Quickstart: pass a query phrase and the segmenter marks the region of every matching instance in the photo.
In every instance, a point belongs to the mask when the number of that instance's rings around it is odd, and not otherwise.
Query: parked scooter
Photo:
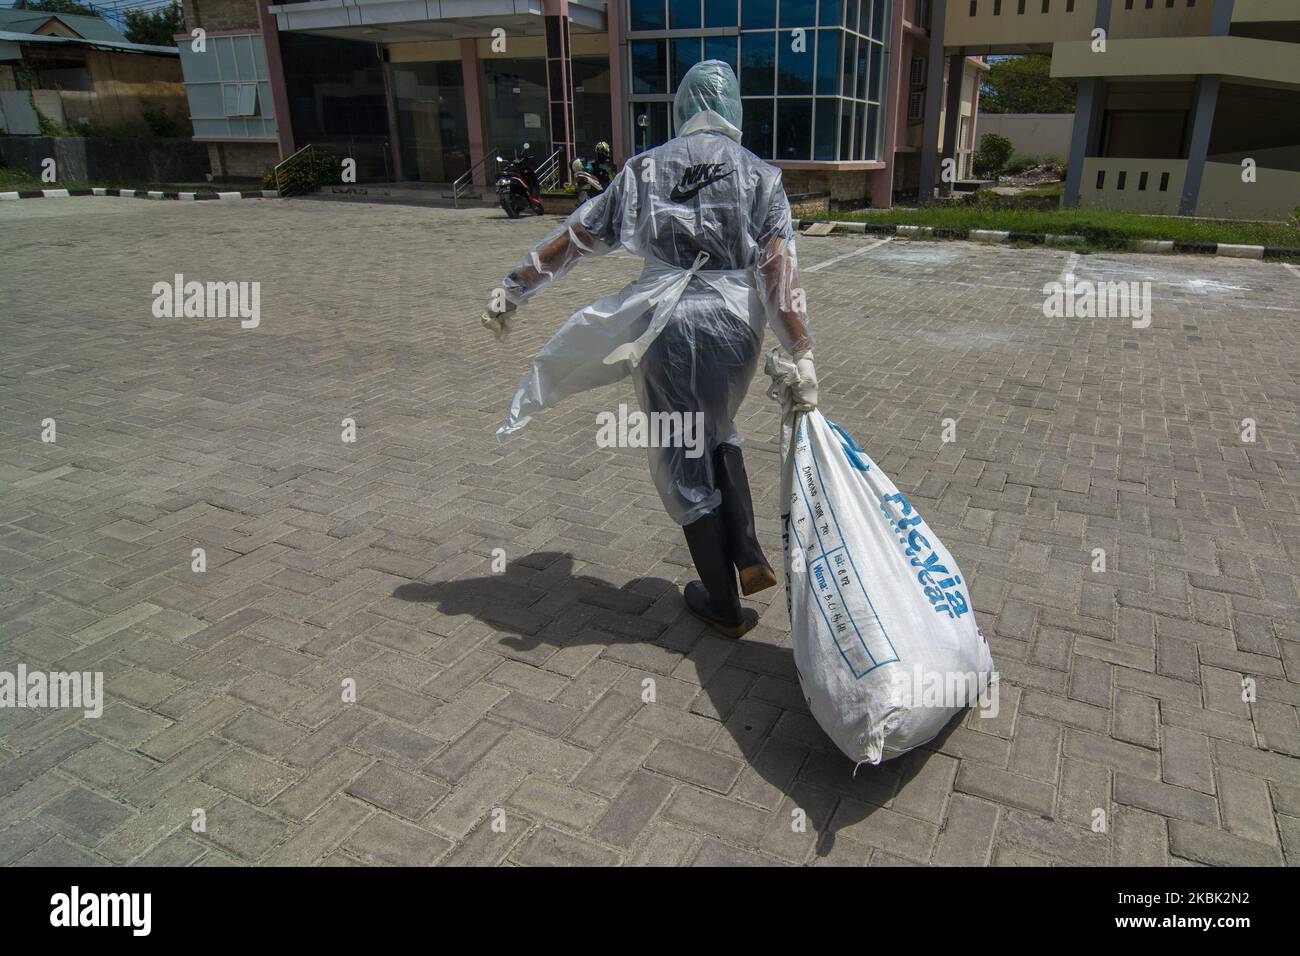
[[[595,161],[584,161],[580,156],[574,159],[571,167],[573,182],[579,205],[603,192],[612,180],[614,171],[609,144],[602,141],[595,146]]]
[[[498,163],[506,164],[501,168],[495,184],[500,205],[510,218],[519,218],[525,210],[531,209],[538,215],[543,215],[545,211],[540,196],[540,182],[529,151],[529,144],[524,142],[522,155],[517,155],[508,162],[500,156],[496,156]]]

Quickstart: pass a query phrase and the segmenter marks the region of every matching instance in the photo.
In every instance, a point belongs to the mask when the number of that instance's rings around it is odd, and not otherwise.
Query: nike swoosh
[[[674,186],[670,192],[670,198],[675,202],[683,202],[692,198],[696,195],[704,188],[731,175],[735,170],[733,169],[721,175],[713,177],[703,182],[688,189],[684,190],[679,186]]]

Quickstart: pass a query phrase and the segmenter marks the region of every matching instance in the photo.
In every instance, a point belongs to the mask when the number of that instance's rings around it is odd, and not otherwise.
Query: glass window
[[[772,146],[773,136],[773,116],[774,100],[769,98],[763,99],[747,99],[743,100],[743,133],[742,144],[760,158],[769,159],[773,158]]]
[[[682,81],[689,68],[701,60],[701,40],[698,38],[672,39],[673,73],[672,88],[674,92]]]
[[[226,115],[223,104],[222,85],[215,84],[195,84],[187,87],[192,118],[196,119],[201,117],[205,119]]]
[[[607,55],[599,56],[573,56],[572,61],[572,75],[574,83],[574,105],[575,141],[578,145],[579,155],[590,156],[596,142],[612,140],[612,126],[610,84],[610,62]]]
[[[777,145],[776,160],[808,160],[810,155],[812,132],[812,98],[784,98],[777,101]]]
[[[869,54],[871,43],[865,39],[859,38],[857,42],[856,97],[860,99],[866,98],[868,76]]]
[[[840,68],[839,55],[839,42],[842,31],[835,29],[817,30],[816,92],[820,94],[837,94]]]
[[[740,47],[741,53],[741,70],[740,81],[742,94],[772,94],[774,87],[775,52],[775,34],[771,32],[742,34]]]
[[[264,47],[260,36],[255,38],[250,38],[253,42],[253,52],[256,75],[259,79],[268,80],[269,76],[268,69],[266,64]]]
[[[815,25],[817,0],[781,0],[780,7],[780,25],[782,29],[802,27],[811,27]]]
[[[699,0],[669,0],[669,24],[672,29],[698,28],[701,24],[700,7]]]
[[[885,22],[885,18],[887,10],[887,0],[875,0],[875,6],[873,12],[873,19],[872,36],[877,39],[884,40],[886,27]]]
[[[823,26],[832,26],[841,24],[841,8],[843,0],[819,0],[819,23]]]
[[[778,94],[813,93],[813,79],[815,56],[813,45],[814,41],[814,31],[808,31],[803,49],[799,52],[795,52],[792,32],[782,31],[776,34],[781,40],[778,52]]]
[[[743,0],[741,12],[742,16],[741,26],[746,29],[755,29],[772,28],[776,26],[776,0]]]
[[[643,30],[664,29],[666,25],[664,0],[630,0],[630,30]]]
[[[737,54],[738,38],[733,36],[724,36],[722,37],[708,37],[704,39],[704,58],[721,60],[729,64],[735,72],[738,62]]]
[[[232,38],[238,80],[252,80],[257,78],[252,52],[250,37],[240,36]]]
[[[219,80],[220,76],[217,58],[211,52],[200,54],[193,51],[188,43],[180,43],[179,49],[185,83],[190,84]],[[222,38],[218,37],[210,37],[209,41],[214,45]]]
[[[631,103],[634,153],[640,153],[668,141],[672,137],[669,122],[669,102],[656,102],[654,103]]]
[[[733,27],[738,25],[738,5],[736,0],[704,0],[704,27]]]
[[[831,98],[817,98],[815,109],[815,134],[813,159],[821,161],[834,161],[836,157],[835,151],[839,100]]]
[[[858,160],[862,159],[862,140],[864,131],[865,117],[865,103],[854,103],[855,123],[855,133],[854,142],[853,159]]]
[[[869,77],[868,99],[875,102],[879,102],[881,98],[881,87],[884,70],[884,48],[882,44],[871,43],[871,67]]]
[[[858,4],[857,0],[846,0],[844,22],[845,29],[858,30]]]
[[[661,40],[636,40],[630,42],[633,80],[633,93],[667,93],[667,75],[666,42]]]
[[[393,63],[389,68],[394,111],[396,116],[403,178],[429,182],[451,182],[469,168],[469,147],[461,64],[458,60],[415,63]]]
[[[222,78],[229,80],[238,79],[234,49],[234,37],[228,38],[213,38],[214,40],[225,41],[215,43],[215,50]]]
[[[868,105],[867,112],[866,146],[863,158],[870,160],[879,159],[879,148],[877,142],[880,111],[881,107],[874,105]]]
[[[853,96],[856,88],[854,74],[854,67],[856,60],[856,50],[857,38],[850,34],[843,32],[844,50],[842,65],[842,80],[841,87],[842,95],[849,97]]]

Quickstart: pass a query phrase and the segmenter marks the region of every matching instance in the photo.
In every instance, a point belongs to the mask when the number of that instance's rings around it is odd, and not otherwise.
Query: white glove
[[[491,332],[497,341],[502,341],[511,330],[512,324],[512,313],[517,310],[517,306],[507,300],[505,311],[500,312],[494,311],[492,304],[481,316],[481,324]]]
[[[791,386],[793,402],[793,410],[797,412],[809,412],[815,409],[818,403],[818,383],[811,350],[806,350],[792,354],[799,380]]]

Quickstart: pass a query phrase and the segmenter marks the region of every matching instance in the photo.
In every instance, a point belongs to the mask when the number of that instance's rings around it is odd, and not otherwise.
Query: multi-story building
[[[1065,203],[1153,213],[1236,218],[1286,219],[1300,204],[1300,0],[942,0],[933,7],[931,53],[954,57],[1039,52],[1051,54],[1053,76],[1077,80],[1079,91],[1071,142]]]
[[[448,183],[467,173],[482,179],[485,158],[529,141],[535,155],[586,156],[598,140],[610,141],[619,161],[672,136],[671,95],[688,66],[706,57],[725,60],[736,69],[744,99],[744,143],[785,170],[787,192],[827,192],[845,204],[889,205],[896,195],[916,195],[927,141],[966,172],[974,139],[981,59],[962,56],[929,61],[932,0],[322,0],[270,3],[265,0],[184,0],[188,26],[205,29],[209,54],[192,51],[190,37],[179,37],[197,139],[210,143],[214,169],[225,175],[256,175],[307,144],[321,145],[356,159],[361,179]]]

